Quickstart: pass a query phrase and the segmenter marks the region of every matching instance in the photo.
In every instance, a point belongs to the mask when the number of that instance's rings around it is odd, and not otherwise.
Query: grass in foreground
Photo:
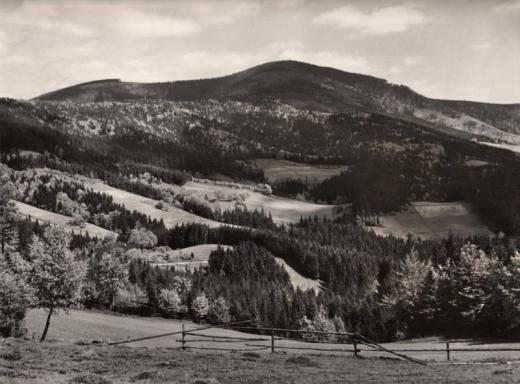
[[[252,352],[236,353],[182,352],[175,349],[114,347],[103,345],[79,345],[60,343],[43,343],[9,339],[0,341],[0,384],[24,384],[61,383],[84,384],[151,383],[292,383],[415,383],[514,383],[520,375],[520,367],[513,365],[482,365],[422,366],[390,359],[356,359],[350,356],[303,355],[281,354],[259,354]]]

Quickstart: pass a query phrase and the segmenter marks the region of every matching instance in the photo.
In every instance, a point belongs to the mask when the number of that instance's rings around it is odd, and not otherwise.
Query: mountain
[[[144,84],[108,79],[86,83],[56,91],[27,102],[0,98],[0,160],[15,168],[43,166],[97,177],[104,180],[146,174],[168,181],[180,179],[179,173],[208,178],[223,177],[237,181],[266,183],[264,172],[256,163],[257,158],[282,159],[319,165],[343,165],[347,171],[315,186],[293,180],[272,186],[280,194],[311,199],[315,202],[348,203],[361,215],[396,211],[411,201],[470,201],[493,227],[509,234],[520,234],[520,156],[510,151],[481,144],[476,141],[514,142],[518,136],[510,132],[518,129],[518,106],[428,99],[403,86],[392,85],[385,80],[297,62],[276,62],[261,65],[233,75],[215,79]],[[36,159],[26,157],[24,153],[38,153],[44,155]]]
[[[392,84],[383,79],[295,61],[280,61],[263,64],[228,76],[210,79],[156,83],[144,83],[124,82],[117,79],[109,79],[89,82],[65,88],[39,96],[35,100],[88,102],[109,101],[129,101],[157,99],[175,101],[230,100],[257,102],[261,100],[278,100],[301,110],[309,110],[331,113],[350,111],[359,111],[389,114],[393,117],[410,120],[428,127],[445,131],[453,135],[463,135],[468,138],[480,136],[495,142],[520,145],[520,104],[494,104],[465,101],[438,100],[425,97],[405,86]]]

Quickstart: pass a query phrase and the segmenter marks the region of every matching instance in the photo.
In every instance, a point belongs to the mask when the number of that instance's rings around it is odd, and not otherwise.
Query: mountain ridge
[[[279,100],[298,109],[332,113],[344,112],[353,110],[388,114],[400,118],[410,118],[429,126],[460,131],[479,136],[485,136],[495,142],[520,145],[520,104],[497,104],[460,100],[446,100],[429,98],[418,93],[406,86],[393,84],[384,79],[368,75],[353,73],[296,61],[277,61],[258,65],[236,73],[220,77],[204,79],[149,83],[125,82],[118,79],[104,79],[78,84],[41,95],[32,100],[51,101],[94,102],[101,101],[138,101],[152,99],[158,99],[176,101],[197,101],[213,99],[230,99],[240,101]]]
[[[520,102],[516,103],[497,103],[474,100],[460,99],[444,99],[425,96],[415,91],[410,87],[406,85],[394,83],[380,77],[353,72],[349,72],[326,66],[322,66],[295,60],[284,60],[278,61],[268,62],[251,67],[247,69],[232,73],[227,75],[196,79],[176,80],[172,81],[150,82],[124,81],[119,78],[110,78],[94,80],[74,84],[52,91],[47,92],[30,99],[33,100],[46,100],[59,97],[56,93],[84,86],[97,85],[119,84],[122,85],[126,84],[152,86],[180,84],[184,84],[198,82],[206,82],[230,79],[234,77],[241,78],[247,77],[246,74],[252,74],[264,68],[271,70],[280,65],[291,65],[295,68],[312,68],[330,73],[341,73],[356,78],[360,78],[370,80],[381,83],[385,85],[406,89],[410,92],[423,98],[436,102],[442,102],[460,104],[489,105],[507,107],[520,107]],[[292,68],[285,68],[289,70]]]

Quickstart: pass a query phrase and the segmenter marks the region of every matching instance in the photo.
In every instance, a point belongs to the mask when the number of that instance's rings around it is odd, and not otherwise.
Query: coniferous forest
[[[6,336],[24,334],[25,313],[33,308],[45,308],[51,314],[66,308],[100,309],[145,316],[158,316],[219,324],[250,319],[258,327],[358,332],[377,341],[436,335],[455,337],[509,337],[520,332],[520,160],[514,153],[478,143],[481,137],[423,124],[416,119],[404,119],[375,109],[330,111],[301,110],[277,100],[257,95],[238,100],[130,100],[79,102],[0,100],[0,268],[0,332]],[[375,234],[381,216],[397,213],[417,201],[469,203],[490,231],[462,237],[455,233],[429,237]],[[333,215],[301,215],[298,220],[281,220],[271,205],[249,208],[247,198],[255,193],[257,200],[290,199],[290,204],[336,205],[342,208]],[[256,159],[281,161],[310,167],[342,166],[342,172],[316,180],[292,174],[278,180],[257,164]],[[131,208],[92,186],[98,183],[152,202],[154,211],[189,214],[199,221],[173,224],[142,210]],[[19,213],[15,201],[70,219],[64,226]],[[215,245],[206,261],[196,255],[177,251],[200,245]],[[202,186],[232,190],[196,198],[188,191]],[[292,284],[291,272],[313,281],[318,288],[305,290]],[[99,238],[85,230],[90,224],[111,233]],[[180,267],[191,262],[198,268]]]

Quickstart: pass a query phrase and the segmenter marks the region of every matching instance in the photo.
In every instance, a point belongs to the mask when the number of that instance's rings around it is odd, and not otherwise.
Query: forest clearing
[[[317,165],[302,163],[281,159],[255,159],[255,164],[261,168],[269,181],[274,182],[289,179],[295,179],[312,183],[317,183],[337,175],[344,171],[348,170],[348,166],[335,166]]]
[[[435,202],[413,202],[406,208],[399,212],[380,216],[380,226],[371,227],[376,234],[384,236],[392,235],[405,238],[410,233],[423,239],[445,238],[450,235],[465,237],[478,234],[488,234],[492,233],[477,215],[469,204],[458,202],[437,203]]]
[[[271,215],[274,222],[280,224],[296,223],[303,217],[315,217],[331,219],[337,217],[342,207],[332,205],[320,204],[281,197],[275,195],[262,193],[237,183],[233,183],[233,187],[225,184],[219,184],[219,182],[206,182],[190,181],[181,186],[166,185],[162,183],[161,188],[170,188],[178,194],[207,205],[213,209],[226,210],[224,209],[242,208],[254,211],[254,210],[263,211],[267,214]]]

